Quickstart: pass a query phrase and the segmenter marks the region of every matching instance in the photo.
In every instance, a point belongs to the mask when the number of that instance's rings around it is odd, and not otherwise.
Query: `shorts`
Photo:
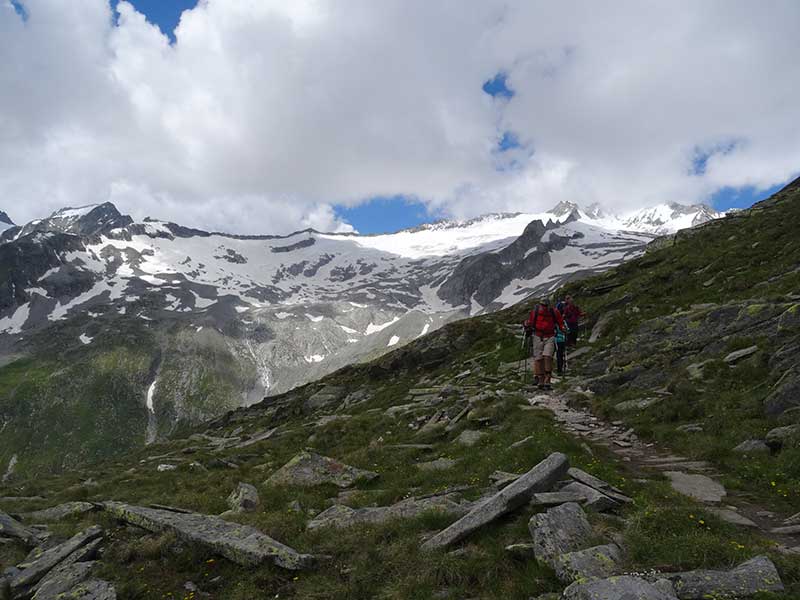
[[[552,358],[555,352],[555,336],[544,338],[535,335],[533,338],[533,355],[535,359],[543,357],[550,357]]]

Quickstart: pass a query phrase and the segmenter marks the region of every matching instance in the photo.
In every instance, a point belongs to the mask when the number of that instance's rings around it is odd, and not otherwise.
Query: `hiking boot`
[[[553,389],[551,384],[549,383],[548,383],[540,386],[539,387],[544,390],[549,391]]]

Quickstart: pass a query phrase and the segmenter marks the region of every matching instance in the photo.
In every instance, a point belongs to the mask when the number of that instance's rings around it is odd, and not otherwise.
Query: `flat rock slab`
[[[614,544],[608,544],[562,554],[556,559],[554,567],[558,578],[564,583],[569,583],[596,578],[608,578],[618,572],[621,553],[619,547]]]
[[[40,584],[37,590],[33,596],[33,600],[61,600],[65,593],[69,592],[89,578],[90,572],[96,564],[95,560],[86,562],[77,562],[69,565],[63,568],[54,569]]]
[[[614,410],[621,412],[628,412],[636,410],[644,410],[659,403],[664,399],[660,398],[645,398],[647,399],[623,401],[614,406]]]
[[[624,495],[621,490],[602,480],[578,468],[570,468],[568,473],[573,479],[602,493],[616,501],[622,503],[633,503],[632,499]]]
[[[96,505],[88,502],[68,502],[57,506],[23,514],[24,519],[29,522],[37,522],[42,521],[47,522],[52,521],[56,521],[93,511],[98,509]]]
[[[724,487],[717,482],[706,476],[698,474],[690,474],[674,471],[669,471],[664,473],[670,480],[673,489],[682,494],[701,502],[712,504],[716,504],[720,503],[727,493]]]
[[[456,460],[447,458],[439,458],[434,460],[416,464],[417,468],[423,471],[441,471],[451,469],[457,462]]]
[[[377,473],[360,469],[312,452],[304,451],[293,458],[270,477],[265,483],[275,485],[313,486],[323,484],[333,484],[341,488],[347,488],[360,481],[370,481],[378,477]]]
[[[533,515],[529,522],[529,529],[533,538],[534,550],[537,561],[555,568],[558,560],[561,555],[580,550],[586,547],[593,533],[592,529],[582,508],[577,503],[567,503],[547,510],[546,512]]]
[[[615,509],[619,507],[620,503],[603,493],[593,488],[576,481],[565,486],[561,489],[561,493],[581,496],[586,507],[598,512],[602,512]]]
[[[0,537],[6,537],[20,540],[29,546],[36,546],[40,541],[37,532],[5,513],[0,512]]]
[[[117,600],[117,595],[114,586],[110,583],[106,581],[97,579],[92,579],[79,584],[71,590],[58,597],[59,600]]]
[[[758,352],[758,346],[754,345],[743,349],[732,352],[726,356],[723,361],[730,364],[747,357],[752,355]]]
[[[65,542],[43,552],[28,562],[21,563],[18,567],[22,570],[11,579],[10,584],[12,595],[22,595],[29,590],[59,564],[75,552],[103,535],[103,529],[98,526],[93,526],[77,534]]]
[[[565,475],[569,467],[568,457],[561,453],[553,453],[521,477],[485,501],[479,504],[463,517],[425,542],[422,547],[425,550],[443,548],[462,540],[476,530],[528,502],[534,493],[551,490],[555,483]]]
[[[470,447],[476,445],[481,439],[487,435],[485,432],[473,430],[465,430],[456,438],[456,442],[464,446]]]
[[[784,588],[775,566],[770,559],[765,556],[758,556],[729,571],[697,570],[667,576],[672,582],[678,597],[682,600],[704,600],[708,598],[737,598],[751,596],[761,592],[782,592]]]
[[[654,584],[640,578],[631,576],[621,576],[604,579],[598,579],[586,582],[576,582],[566,588],[561,596],[562,600],[675,600],[676,598],[668,582],[658,582]]]
[[[458,503],[451,494],[420,499],[410,498],[390,506],[382,507],[370,507],[355,509],[341,505],[335,505],[319,514],[307,524],[307,529],[315,529],[323,527],[348,527],[365,524],[380,524],[395,519],[408,519],[417,517],[428,512],[438,512],[456,516],[461,516],[467,513],[470,508],[470,503]]]
[[[531,505],[536,506],[552,507],[570,502],[577,503],[582,503],[587,501],[587,497],[583,494],[576,492],[568,492],[563,490],[558,492],[546,492],[534,494],[531,500]]]
[[[757,524],[748,518],[733,510],[717,508],[710,509],[712,513],[725,522],[740,526],[752,528],[758,528]]]
[[[252,527],[229,522],[218,517],[192,513],[179,513],[124,504],[116,502],[106,502],[103,507],[117,518],[152,532],[170,531],[187,542],[200,544],[209,548],[236,563],[245,566],[254,566],[270,561],[280,567],[291,570],[298,570],[311,566],[314,557],[305,554],[301,554]]]
[[[763,440],[750,439],[742,442],[733,448],[733,452],[746,454],[759,453],[767,453],[771,450]]]

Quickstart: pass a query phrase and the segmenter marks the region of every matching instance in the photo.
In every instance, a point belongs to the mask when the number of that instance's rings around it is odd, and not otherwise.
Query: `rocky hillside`
[[[466,222],[445,222],[383,236],[337,235],[306,231],[287,236],[246,237],[208,233],[157,221],[135,222],[109,204],[60,211],[42,220],[7,230],[0,252],[0,422],[7,433],[0,437],[0,472],[6,470],[13,457],[16,471],[61,470],[159,439],[238,407],[311,381],[351,363],[374,358],[457,319],[502,308],[538,291],[552,289],[567,279],[604,270],[642,253],[652,235],[611,231],[567,217],[560,223],[551,215],[492,215]]]
[[[531,306],[522,305],[450,324],[366,364],[351,365],[319,381],[224,415],[206,426],[101,465],[56,476],[9,476],[0,490],[0,558],[5,566],[6,594],[47,599],[44,588],[70,592],[90,585],[99,598],[422,598],[661,599],[748,598],[784,600],[800,597],[800,456],[797,393],[798,379],[800,243],[793,228],[800,217],[800,180],[754,208],[660,242],[642,256],[604,274],[567,285],[589,314],[583,344],[570,358],[568,374],[551,394],[538,394],[521,368],[518,324]]]

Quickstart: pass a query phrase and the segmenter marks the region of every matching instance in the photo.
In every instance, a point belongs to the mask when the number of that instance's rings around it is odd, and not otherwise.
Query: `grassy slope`
[[[446,589],[444,597],[525,598],[559,588],[550,571],[530,561],[512,561],[503,553],[504,544],[528,540],[529,508],[492,525],[467,540],[465,556],[419,553],[420,534],[443,527],[450,519],[434,514],[403,522],[339,531],[304,531],[308,515],[290,512],[288,504],[297,498],[305,510],[320,511],[339,490],[323,487],[310,490],[266,487],[262,481],[306,445],[360,467],[378,470],[380,479],[362,486],[358,504],[386,504],[410,495],[432,492],[457,483],[476,486],[467,495],[476,496],[494,470],[523,471],[554,450],[567,451],[573,463],[614,483],[637,500],[623,512],[624,521],[608,516],[592,516],[598,531],[623,535],[628,569],[726,567],[759,553],[768,553],[778,564],[789,591],[763,598],[794,598],[800,596],[800,561],[780,556],[758,535],[720,522],[698,505],[672,493],[665,481],[633,482],[622,465],[600,448],[592,453],[558,429],[544,411],[522,409],[524,394],[517,373],[499,367],[518,358],[518,342],[505,324],[518,323],[528,308],[522,305],[501,313],[453,324],[368,365],[351,366],[325,379],[325,383],[367,392],[368,401],[344,411],[353,417],[316,429],[302,404],[320,385],[310,385],[255,407],[233,413],[208,428],[213,435],[231,434],[240,426],[250,433],[282,424],[285,434],[246,448],[216,453],[192,439],[173,440],[98,467],[30,481],[0,490],[0,494],[48,494],[43,506],[74,498],[115,499],[139,503],[158,502],[215,514],[226,509],[225,498],[239,480],[258,485],[263,505],[257,512],[236,517],[299,549],[332,557],[313,572],[292,575],[267,567],[245,570],[196,549],[186,548],[167,536],[145,536],[107,521],[114,539],[104,559],[103,573],[118,584],[121,598],[189,597],[182,584],[191,580],[217,598],[240,599],[267,596],[307,598],[429,598]],[[796,202],[784,207],[782,218],[769,211],[702,230],[692,241],[666,248],[598,278],[570,285],[593,316],[621,310],[596,352],[612,372],[626,373],[637,360],[653,370],[668,368],[673,404],[627,417],[640,431],[694,454],[703,455],[736,472],[735,484],[758,495],[764,473],[794,481],[793,450],[745,463],[759,466],[751,471],[729,454],[730,440],[715,444],[713,435],[694,438],[675,434],[675,427],[688,420],[717,423],[737,432],[771,425],[757,408],[762,397],[756,364],[716,376],[709,370],[700,401],[702,415],[691,404],[695,389],[684,390],[685,376],[671,366],[676,348],[667,343],[651,354],[635,357],[624,345],[660,319],[672,328],[674,309],[701,302],[729,302],[758,296],[761,302],[782,302],[797,283],[796,275],[783,276],[797,265],[798,243],[791,234],[791,222],[798,223]],[[477,447],[463,448],[452,441],[469,422],[450,434],[415,435],[405,418],[388,417],[381,409],[408,402],[407,390],[418,385],[452,382],[456,374],[480,364],[485,370],[460,380],[465,395],[488,389],[505,391],[502,400],[482,401],[473,417],[492,417],[488,434]],[[609,394],[593,397],[598,409],[607,410],[620,398],[641,397],[647,390],[620,386]],[[445,472],[420,472],[413,463],[439,457],[456,458],[457,466]],[[182,464],[176,471],[158,473],[155,465],[168,459],[145,459],[172,451]],[[388,443],[434,443],[432,453],[389,449]],[[701,285],[709,276],[693,273],[712,262],[723,290]],[[790,510],[791,503],[768,487],[762,498],[778,510]],[[592,356],[579,366],[579,375],[596,375]],[[533,434],[531,445],[509,450],[510,443]],[[0,557],[10,563],[20,551],[5,546]],[[240,464],[236,470],[219,465],[219,456]],[[98,488],[79,485],[86,476],[98,480]],[[593,291],[610,282],[621,285],[605,293]],[[74,530],[98,517],[63,525]],[[722,351],[742,341],[727,340]],[[753,272],[735,274],[743,264]],[[753,284],[779,277],[764,287]],[[201,469],[190,467],[190,460],[205,466]]]

